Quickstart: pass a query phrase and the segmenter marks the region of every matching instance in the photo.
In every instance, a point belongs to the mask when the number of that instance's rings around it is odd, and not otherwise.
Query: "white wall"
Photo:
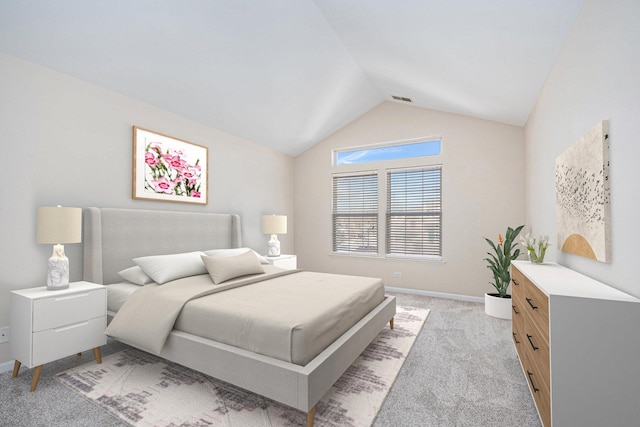
[[[554,246],[547,252],[550,259],[640,298],[640,283],[635,267],[640,239],[640,189],[639,162],[640,158],[640,3],[635,0],[619,0],[611,2],[587,0],[548,79],[525,128],[526,160],[526,217],[536,233],[549,234],[553,243],[557,245],[557,231],[555,213],[555,159],[597,123],[602,120],[609,120],[610,132],[610,172],[612,223],[612,263],[603,263],[561,252]]]
[[[0,187],[0,327],[9,325],[9,292],[14,289],[46,285],[46,265],[52,249],[50,245],[35,244],[35,215],[37,206],[62,205],[84,207],[90,206],[204,212],[233,212],[242,215],[244,244],[266,254],[268,236],[260,234],[260,215],[270,213],[283,213],[293,218],[293,158],[159,109],[138,101],[45,68],[0,53],[0,145],[2,149],[2,180]],[[209,147],[210,168],[209,183],[209,204],[205,206],[186,204],[135,200],[131,198],[132,125],[139,126]],[[74,244],[65,247],[71,266],[71,280],[80,280],[82,275],[82,244]],[[288,234],[281,237],[283,253],[293,253],[294,230],[291,226]],[[9,361],[9,344],[0,344],[0,363]]]
[[[486,236],[496,240],[498,233],[504,233],[507,226],[518,226],[524,222],[524,172],[524,139],[523,128],[451,114],[438,112],[387,102],[376,108],[296,158],[295,167],[295,207],[296,249],[300,268],[318,271],[381,277],[388,286],[474,296],[480,296],[493,289],[489,284],[490,273],[483,259],[490,248],[481,236]],[[443,165],[443,253],[444,263],[377,258],[331,255],[331,191],[332,149],[431,136],[442,136],[442,155],[433,160]],[[401,278],[394,277],[393,272],[401,272]],[[387,165],[399,165],[397,161]]]

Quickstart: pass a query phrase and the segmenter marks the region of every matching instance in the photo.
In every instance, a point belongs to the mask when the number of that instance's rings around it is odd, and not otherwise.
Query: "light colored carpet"
[[[56,379],[130,425],[162,427],[177,426],[185,427],[216,426],[224,427],[245,426],[283,427],[303,425],[306,417],[304,413],[212,378],[203,374],[135,349],[126,349],[104,358],[102,364],[89,363],[58,374]],[[318,404],[314,424],[319,427],[365,427],[371,425],[384,401],[429,313],[426,309],[398,306],[394,331],[386,327],[335,384]]]
[[[510,321],[486,316],[483,302],[472,302],[394,292],[398,305],[420,307],[430,310],[429,316],[374,422],[373,427],[466,427],[537,427],[541,426],[525,377],[517,359],[512,339]],[[23,368],[17,378],[11,378],[11,371],[0,373],[0,427],[128,427],[125,423],[66,387],[54,378],[55,374],[94,360],[90,350],[79,357],[74,355],[45,365],[37,391],[29,393],[32,370]],[[101,349],[104,357],[130,347],[112,340]]]

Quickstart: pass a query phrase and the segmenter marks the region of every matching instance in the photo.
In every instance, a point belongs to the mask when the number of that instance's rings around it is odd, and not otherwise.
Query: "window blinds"
[[[362,172],[357,174],[341,175],[333,175],[332,194],[333,252],[378,253],[378,177],[376,172]]]
[[[386,254],[391,255],[428,256],[441,256],[441,216],[441,167],[401,170],[391,170],[387,172],[387,202],[386,225]]]

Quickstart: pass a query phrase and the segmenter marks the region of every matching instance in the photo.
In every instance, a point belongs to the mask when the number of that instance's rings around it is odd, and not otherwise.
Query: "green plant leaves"
[[[487,242],[495,253],[488,252],[489,258],[484,259],[488,263],[487,267],[491,270],[494,280],[491,284],[496,288],[500,297],[505,297],[511,280],[510,275],[510,267],[511,261],[517,258],[520,254],[520,249],[515,248],[518,244],[515,239],[521,231],[524,225],[514,228],[508,227],[503,242],[497,245],[489,239],[484,237]]]

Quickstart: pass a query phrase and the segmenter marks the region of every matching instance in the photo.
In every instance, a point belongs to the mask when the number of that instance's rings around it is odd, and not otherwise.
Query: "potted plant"
[[[514,241],[524,226],[523,225],[513,229],[508,226],[504,239],[500,233],[498,237],[498,244],[485,237],[485,239],[495,253],[487,253],[490,257],[484,259],[488,264],[487,268],[491,270],[493,277],[493,282],[490,282],[498,292],[495,293],[485,293],[485,312],[489,315],[504,319],[510,319],[512,306],[511,301],[511,295],[507,293],[508,287],[511,281],[510,270],[511,261],[517,258],[520,254],[520,250],[516,248],[518,243]]]
[[[548,235],[544,235],[533,237],[528,233],[523,237],[521,237],[521,244],[527,249],[530,262],[540,264],[544,262],[546,250],[550,245]]]

